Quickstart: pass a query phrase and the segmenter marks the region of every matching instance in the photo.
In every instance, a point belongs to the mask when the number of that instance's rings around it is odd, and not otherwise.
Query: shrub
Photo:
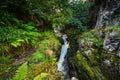
[[[23,64],[17,69],[19,70],[17,70],[15,75],[13,79],[14,80],[24,80],[26,78],[27,70],[27,62]]]
[[[40,35],[36,29],[34,29],[34,26],[29,26],[28,24],[28,27],[26,23],[25,26],[26,27],[28,28],[26,29],[22,30],[24,29],[13,28],[12,26],[8,27],[0,27],[0,43],[1,41],[0,45],[4,45],[0,47],[0,51],[1,55],[5,54],[6,53],[13,53],[11,52],[10,52],[12,48],[13,47],[17,48],[20,47],[18,48],[22,47],[20,48],[24,47],[22,48],[26,47],[22,45],[24,45],[35,46],[36,42],[37,42],[38,38]],[[24,51],[23,49],[22,53]]]

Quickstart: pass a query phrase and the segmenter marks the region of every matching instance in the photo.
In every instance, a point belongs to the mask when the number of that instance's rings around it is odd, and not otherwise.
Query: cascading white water
[[[58,71],[64,71],[64,68],[63,63],[65,60],[65,58],[67,51],[68,46],[67,41],[64,35],[62,38],[64,42],[64,44],[63,44],[61,49],[61,53],[58,63]]]
[[[60,72],[64,72],[64,76],[66,80],[70,80],[69,77],[70,79],[69,74],[69,69],[67,61],[67,59],[65,59],[65,57],[67,53],[68,45],[69,45],[66,39],[67,39],[67,36],[66,35],[62,35],[62,38],[64,42],[64,44],[62,45],[60,57],[58,63],[57,67],[58,66],[57,70]]]

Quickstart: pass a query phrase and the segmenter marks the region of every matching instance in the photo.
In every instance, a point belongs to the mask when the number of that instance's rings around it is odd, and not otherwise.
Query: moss
[[[58,80],[56,79],[61,80],[62,80],[59,75],[60,74],[56,73],[57,64],[56,63],[56,58],[53,56],[52,56],[45,61],[40,63],[34,64],[34,66],[32,65],[30,65],[34,67],[30,68],[29,66],[29,73],[28,71],[29,75],[28,73],[28,78],[32,78],[32,79],[36,76],[37,76],[42,73],[46,73],[50,75],[47,77],[46,76],[46,80],[48,79],[53,80]]]
[[[76,56],[72,58],[71,59],[72,64],[73,64],[77,67],[78,73],[80,76],[80,80],[98,80],[100,76],[101,72],[100,68],[98,67],[95,68],[95,66],[89,64],[90,62],[88,59],[85,58],[87,57],[85,57],[78,51]],[[92,57],[94,59],[94,56],[93,57],[92,55],[90,59],[92,63],[93,62],[95,61],[91,59]]]
[[[85,37],[89,38],[93,38],[98,36],[99,33],[98,30],[94,29],[92,30],[83,32],[80,36],[80,37],[85,38]]]
[[[105,31],[109,31],[116,30],[120,30],[120,25],[116,26],[109,26],[105,28]]]
[[[47,56],[49,55],[45,54],[45,51],[50,50],[48,51],[53,51],[55,53],[59,50],[60,46],[61,45],[59,41],[53,33],[54,32],[48,31],[44,32],[42,32],[41,35],[40,41],[38,45],[38,47],[36,51],[28,60],[30,64],[29,64],[31,67],[28,73],[28,78],[31,78],[32,79],[37,76],[43,73],[46,73],[50,75],[44,79],[48,80],[46,79],[55,80],[59,79],[57,80],[62,80],[59,75],[60,74],[56,73],[57,67],[56,59],[55,55]]]
[[[71,59],[70,60],[73,66],[74,65],[77,69],[77,71],[76,72],[80,75],[78,75],[80,80],[97,80],[101,78],[99,77],[102,77],[101,80],[106,80],[111,78],[111,80],[113,76],[110,76],[110,74],[105,74],[109,72],[111,71],[107,71],[107,69],[104,70],[102,69],[103,65],[102,65],[105,59],[109,60],[111,62],[111,66],[109,66],[115,68],[114,64],[117,63],[117,65],[120,61],[119,57],[116,56],[116,51],[114,51],[108,54],[107,51],[106,52],[103,48],[103,45],[106,33],[109,31],[110,32],[115,32],[115,36],[114,34],[113,38],[120,38],[120,26],[110,26],[108,27],[107,27],[101,30],[102,34],[102,36],[100,36],[100,31],[95,29],[83,32],[79,34],[78,33],[77,39],[79,40],[77,40],[79,44],[79,48],[80,48],[78,52],[73,54]],[[92,46],[91,44],[92,41]],[[105,75],[103,76],[104,73]],[[74,54],[74,58],[73,56]],[[72,31],[71,32],[72,34]],[[73,35],[72,36],[73,38]],[[109,76],[111,77],[108,77]]]
[[[78,40],[80,44],[78,45],[81,47],[84,49],[80,49],[78,53],[77,51],[77,55],[73,58],[72,57],[72,61],[73,65],[77,66],[78,72],[78,74],[82,75],[78,77],[80,77],[80,79],[85,80],[96,80],[100,79],[100,78],[103,73],[101,70],[100,65],[102,60],[103,62],[103,59],[110,59],[110,57],[115,57],[111,55],[108,56],[108,55],[103,48],[103,44],[105,35],[106,32],[108,32],[103,29],[102,31],[104,36],[99,38],[98,40],[98,38],[100,34],[101,33],[97,30],[95,29],[93,30],[89,30],[91,31],[84,32],[80,34]],[[106,80],[106,79],[103,75],[101,79],[102,80]],[[81,44],[81,40],[84,40],[84,44],[83,42],[82,47]],[[91,44],[92,41],[92,46]]]
[[[78,38],[78,36],[80,33],[80,31],[76,29],[70,28],[72,29],[66,30],[66,32],[67,36],[72,39],[74,39],[74,40]]]
[[[120,38],[120,33],[119,32],[117,33],[112,37],[115,38]]]
[[[53,50],[56,51],[58,50],[61,45],[58,39],[54,34],[52,31],[45,31],[47,32],[42,32],[41,35],[42,40],[41,38],[41,45],[40,43],[41,47],[42,47],[46,45],[47,48],[48,46],[48,48]]]
[[[49,49],[50,50],[51,50],[55,53],[59,50],[60,46],[61,45],[59,41],[56,37],[53,32],[49,31],[45,31],[47,32],[43,32],[39,33],[41,34],[39,38],[39,42],[37,42],[37,46],[36,46],[37,48],[35,53],[30,56],[25,58],[26,62],[28,62],[28,66],[27,77],[25,79],[29,80],[33,80],[34,78],[35,77],[43,73],[47,73],[50,74],[49,77],[46,77],[46,80],[50,79],[51,80],[62,80],[60,76],[58,76],[60,75],[56,73],[57,63],[56,64],[56,59],[55,55],[47,56],[45,53],[45,51]],[[6,64],[4,70],[5,68],[6,70],[4,72],[8,71],[7,74],[8,74],[12,73],[9,71],[12,70],[14,67],[10,67],[10,70],[9,69],[9,64],[8,67]],[[4,60],[9,62],[4,62],[7,64],[10,63],[8,59],[6,57],[5,59],[7,60]],[[3,77],[3,73],[2,71],[0,74],[0,76],[2,75]],[[11,78],[11,74],[10,76],[7,76]],[[19,66],[21,65],[16,65]],[[13,73],[12,76],[14,75]],[[0,66],[1,68],[1,64]],[[10,65],[11,66],[11,63]],[[15,73],[15,70],[14,71]]]

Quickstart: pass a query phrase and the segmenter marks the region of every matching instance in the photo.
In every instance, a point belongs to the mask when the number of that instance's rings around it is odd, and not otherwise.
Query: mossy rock
[[[76,56],[72,58],[71,57],[71,62],[75,65],[78,71],[78,73],[80,76],[79,80],[80,79],[81,80],[85,79],[83,80],[98,80],[100,76],[101,73],[102,75],[102,73],[99,67],[91,65],[90,62],[89,60],[88,62],[88,58],[87,60],[85,56],[84,56],[78,51]],[[94,56],[91,56],[91,58],[94,58]],[[92,62],[94,62],[93,60]],[[104,80],[103,78],[102,80]],[[98,68],[95,68],[96,67]]]

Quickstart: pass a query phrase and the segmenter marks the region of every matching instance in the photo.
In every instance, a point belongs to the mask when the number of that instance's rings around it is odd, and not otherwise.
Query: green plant
[[[49,49],[50,50],[57,51],[59,49],[60,45],[60,43],[57,39],[53,33],[54,32],[46,31],[45,32],[41,32],[40,39],[40,43],[39,41],[38,47],[35,53],[29,58],[31,62],[42,62],[46,60],[47,58],[45,57],[49,55],[45,54],[45,51]]]
[[[26,78],[27,70],[27,62],[26,62],[20,66],[16,72],[15,76],[14,76],[13,80],[24,80]]]
[[[86,27],[90,20],[89,18],[89,14],[88,10],[91,5],[91,3],[89,2],[83,2],[83,0],[79,0],[75,1],[71,1],[69,5],[67,6],[70,8],[72,12],[72,16],[69,20],[69,24],[73,24],[72,25],[77,27],[81,30],[86,30]]]
[[[9,52],[9,46],[8,45],[4,43],[0,43],[0,55],[7,55],[5,54]]]
[[[34,26],[33,26],[29,23],[27,24],[22,24],[26,26],[23,26],[27,28],[23,28],[25,29],[18,27],[20,28],[13,28],[12,26],[4,27],[5,26],[1,27],[0,28],[0,43],[1,41],[0,45],[2,45],[0,48],[0,53],[2,54],[9,53],[10,50],[8,50],[12,47],[16,47],[15,48],[22,46],[20,47],[23,47],[23,44],[26,43],[26,44],[31,46],[35,46],[36,42],[38,41],[38,37],[40,36],[39,32],[36,30]]]
[[[44,40],[40,42],[42,43],[40,45],[43,49],[45,46],[47,50],[48,48],[56,51],[60,46],[60,42],[59,41],[56,37],[52,31],[44,31],[46,32],[42,32],[40,37],[43,38],[40,40]]]
[[[50,74],[46,73],[41,73],[41,74],[35,77],[34,80],[42,80],[48,76]]]
[[[29,59],[30,62],[35,62],[33,63],[38,62],[42,62],[46,60],[45,54],[40,51],[36,51]]]
[[[0,56],[0,65],[3,65],[10,64],[12,59],[8,56]]]
[[[46,59],[46,60],[42,62],[37,62],[37,63],[33,65],[35,66],[31,69],[29,71],[30,74],[27,75],[32,75],[33,77],[31,78],[36,80],[38,79],[39,80],[43,79],[41,80],[46,79],[57,80],[58,79],[59,80],[60,79],[60,75],[59,77],[58,73],[56,73],[56,68],[57,64],[56,66],[56,60],[55,56],[50,56],[50,57]]]
[[[2,79],[2,75],[8,72],[9,72],[10,68],[10,66],[12,59],[8,56],[0,56],[0,76]]]

